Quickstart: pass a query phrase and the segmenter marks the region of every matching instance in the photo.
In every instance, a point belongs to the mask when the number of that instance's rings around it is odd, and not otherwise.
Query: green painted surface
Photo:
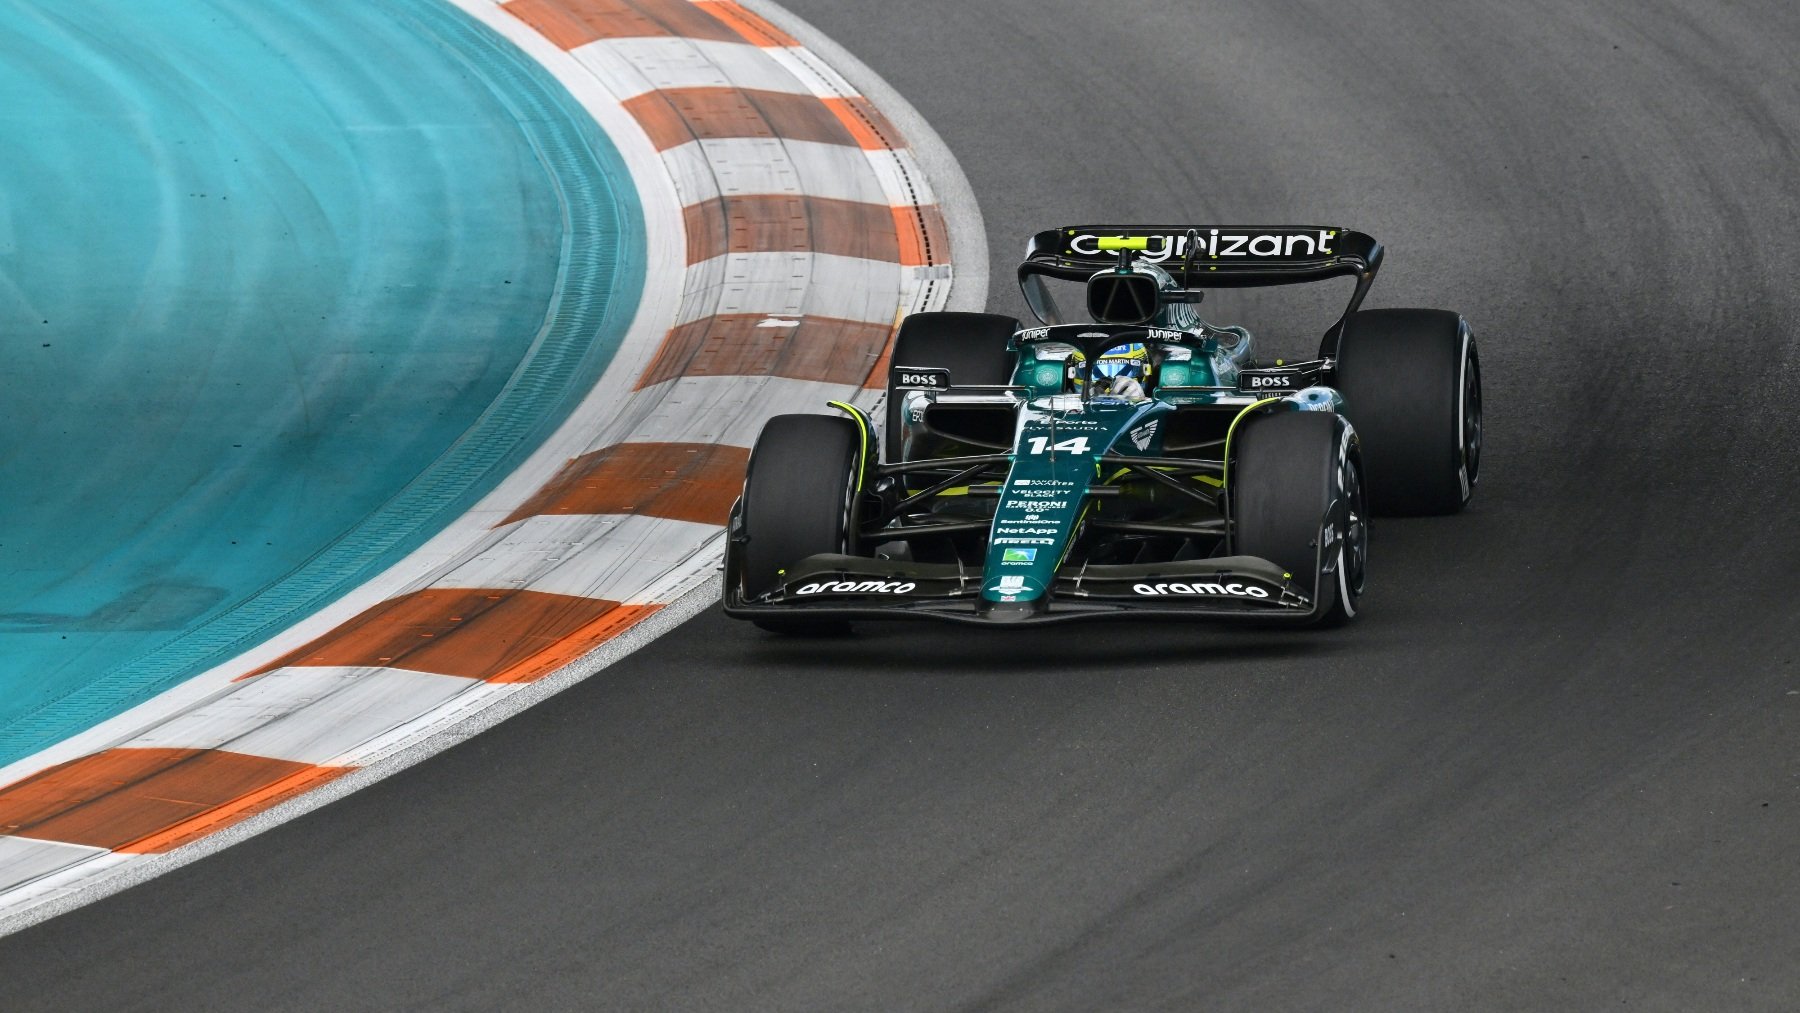
[[[249,5],[187,0],[91,0],[80,4],[0,0],[0,404],[0,764],[114,714],[315,611],[431,535],[492,485],[554,426],[604,367],[635,308],[643,268],[641,212],[617,154],[553,81],[499,38],[439,0]]]

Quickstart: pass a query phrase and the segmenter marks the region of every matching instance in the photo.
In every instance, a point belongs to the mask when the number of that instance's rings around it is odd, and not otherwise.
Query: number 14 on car
[[[1066,452],[1076,454],[1087,454],[1090,449],[1089,438],[1084,436],[1067,439],[1052,444],[1047,437],[1029,437],[1026,441],[1029,446],[1028,454],[1039,455],[1051,451]]]

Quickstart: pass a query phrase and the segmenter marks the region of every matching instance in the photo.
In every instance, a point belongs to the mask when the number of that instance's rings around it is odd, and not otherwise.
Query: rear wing
[[[1345,315],[1355,310],[1370,287],[1382,258],[1383,246],[1364,233],[1333,227],[1224,227],[1088,225],[1047,230],[1032,236],[1017,275],[1034,314],[1054,324],[1055,307],[1041,279],[1047,277],[1080,282],[1119,263],[1116,253],[1099,249],[1102,236],[1147,240],[1136,259],[1162,267],[1183,289],[1270,286],[1309,282],[1347,275],[1356,277],[1356,286]]]

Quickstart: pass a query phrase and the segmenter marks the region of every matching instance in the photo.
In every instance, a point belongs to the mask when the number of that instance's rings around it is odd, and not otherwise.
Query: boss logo
[[[1188,595],[1242,597],[1265,599],[1269,597],[1269,593],[1261,587],[1236,583],[1182,583],[1138,583],[1133,585],[1133,591],[1139,595],[1158,596],[1174,594]]]
[[[1288,375],[1269,376],[1261,375],[1249,375],[1242,378],[1247,389],[1267,389],[1274,388],[1291,389],[1294,385],[1295,377]]]
[[[902,594],[915,590],[916,584],[912,582],[889,582],[877,580],[869,581],[846,581],[809,583],[796,589],[795,593],[801,595],[825,593],[871,593]]]
[[[914,389],[941,390],[950,387],[948,371],[943,369],[918,368],[914,367],[897,367],[892,370],[890,378],[891,386],[897,389]]]

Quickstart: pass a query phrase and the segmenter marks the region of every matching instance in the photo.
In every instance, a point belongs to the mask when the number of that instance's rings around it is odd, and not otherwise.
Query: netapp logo
[[[1245,375],[1240,378],[1246,388],[1253,389],[1282,388],[1292,389],[1295,377],[1291,375],[1276,375],[1272,376],[1260,375]]]
[[[800,595],[825,593],[871,593],[902,594],[913,591],[917,585],[912,582],[886,582],[878,580],[869,581],[846,581],[809,583],[797,589],[795,593]]]
[[[1223,234],[1216,228],[1199,235],[1194,253],[1196,257],[1220,258],[1247,257],[1266,258],[1300,256],[1315,257],[1332,255],[1331,244],[1337,234],[1335,230],[1321,230],[1289,233]],[[1151,263],[1160,263],[1172,257],[1183,258],[1187,256],[1187,235],[1147,235],[1148,246],[1141,256]],[[1083,256],[1102,256],[1097,243],[1099,237],[1093,234],[1080,234],[1070,238],[1069,248],[1072,253]]]
[[[1243,597],[1267,599],[1270,594],[1261,587],[1236,583],[1138,583],[1133,585],[1133,591],[1139,595],[1156,596],[1175,594],[1188,595]]]
[[[999,527],[995,529],[995,534],[1001,536],[1042,535],[1054,535],[1059,533],[1059,529],[1052,526],[1035,526],[1031,527]]]

